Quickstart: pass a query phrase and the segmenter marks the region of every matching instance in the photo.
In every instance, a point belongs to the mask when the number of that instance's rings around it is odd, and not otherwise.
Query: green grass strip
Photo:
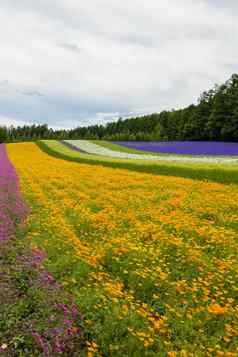
[[[238,184],[238,166],[231,166],[219,164],[178,163],[174,163],[163,161],[156,161],[158,162],[140,160],[111,158],[88,154],[81,153],[71,149],[59,142],[54,140],[42,140],[37,142],[37,144],[42,151],[56,158],[63,159],[69,161],[93,165],[99,165],[107,167],[125,169],[141,172],[154,174],[188,178],[199,180],[210,181],[221,183],[232,184]]]

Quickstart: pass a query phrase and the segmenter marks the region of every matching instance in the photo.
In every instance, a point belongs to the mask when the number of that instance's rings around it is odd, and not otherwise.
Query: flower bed
[[[238,157],[225,157],[202,156],[200,157],[194,156],[188,157],[190,156],[176,155],[179,153],[167,155],[150,155],[148,151],[148,155],[142,154],[138,154],[128,153],[121,151],[117,151],[98,145],[87,140],[64,140],[63,142],[75,150],[95,155],[123,159],[129,159],[149,161],[159,161],[176,162],[195,163],[228,164],[238,164]],[[138,148],[134,146],[135,149],[139,149],[141,147],[141,150],[145,151],[147,146],[147,151],[151,147],[153,147],[153,143],[148,143],[144,143],[145,146],[140,146],[137,142]],[[129,146],[130,144],[133,149],[133,145],[136,145],[136,142],[131,142],[128,144],[122,143]]]
[[[157,153],[178,154],[188,155],[221,156],[238,156],[238,143],[220,142],[197,142],[193,141],[189,142],[178,141],[178,142],[173,141],[169,142],[161,142],[157,141],[153,142],[127,141],[115,141],[115,143],[129,148],[134,149]]]
[[[93,143],[87,140],[65,140],[62,142],[73,148],[82,152],[109,157],[122,158],[132,159],[147,160],[157,160],[157,157],[150,155],[143,155],[127,153],[123,152],[115,151],[109,149]]]
[[[19,183],[15,170],[7,156],[5,146],[0,144],[0,274],[0,355],[7,356],[41,356],[48,357],[61,355],[66,356],[73,356],[76,351],[79,357],[83,349],[82,328],[82,317],[71,298],[48,272],[44,269],[43,264],[47,255],[37,247],[31,248],[26,238],[26,232],[27,228],[24,224],[29,211],[22,198],[19,189]]]
[[[15,232],[16,224],[22,222],[26,217],[28,211],[21,198],[17,176],[14,168],[8,159],[5,147],[3,144],[0,144],[0,209],[0,242],[8,240]]]

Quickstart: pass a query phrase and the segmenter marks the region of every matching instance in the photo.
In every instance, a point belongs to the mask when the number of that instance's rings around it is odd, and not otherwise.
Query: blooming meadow
[[[228,185],[169,176],[161,176],[120,169],[76,163],[58,159],[45,154],[34,143],[8,144],[8,154],[20,177],[21,189],[31,211],[27,221],[27,240],[32,247],[46,251],[44,267],[76,301],[78,308],[83,314],[83,326],[87,356],[162,356],[174,357],[221,356],[234,357],[238,355],[238,239],[238,186]]]
[[[76,149],[72,149],[72,147],[55,140],[41,140],[36,143],[39,148],[44,152],[54,157],[73,162],[82,163],[93,165],[101,165],[105,167],[120,168],[138,172],[143,172],[161,175],[180,177],[190,178],[198,180],[210,180],[214,182],[225,183],[238,183],[238,167],[237,163],[238,159],[234,158],[226,158],[226,163],[217,162],[216,160],[223,159],[223,158],[209,158],[209,160],[213,160],[216,162],[194,162],[192,157],[188,157],[189,161],[168,161],[167,156],[157,160],[147,160],[125,159],[114,157],[110,157],[93,154],[89,154]],[[112,151],[118,151],[118,145],[115,149],[114,144]],[[107,142],[107,147],[112,147],[111,143]],[[102,142],[101,146],[105,146],[105,142]]]

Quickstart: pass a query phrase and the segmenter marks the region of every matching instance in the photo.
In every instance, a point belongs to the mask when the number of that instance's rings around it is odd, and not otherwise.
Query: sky
[[[183,107],[195,102],[202,92],[225,81],[234,73],[238,73],[238,4],[237,0],[126,0],[36,0],[2,0],[0,6],[0,125],[40,124],[45,123],[54,128],[70,128],[98,123],[103,124],[116,119]]]

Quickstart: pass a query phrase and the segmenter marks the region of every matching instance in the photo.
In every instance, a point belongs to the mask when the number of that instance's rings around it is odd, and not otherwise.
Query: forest
[[[95,125],[67,130],[54,130],[45,125],[37,125],[18,127],[0,127],[0,142],[11,142],[44,139],[85,139],[126,140],[149,141],[153,140],[164,141],[172,140],[177,141],[238,141],[238,74],[233,74],[230,79],[221,85],[216,85],[211,89],[202,93],[197,103],[182,109],[167,111],[126,119],[119,118],[118,121],[109,123],[105,125]]]

